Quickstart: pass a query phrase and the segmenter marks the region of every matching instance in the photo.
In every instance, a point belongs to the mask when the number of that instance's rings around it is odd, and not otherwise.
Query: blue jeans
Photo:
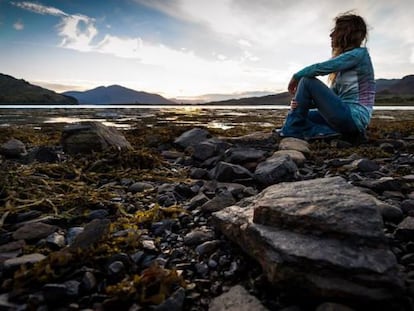
[[[317,78],[301,78],[294,98],[298,104],[297,109],[290,110],[280,133],[283,136],[291,136],[304,139],[334,134],[343,134],[348,136],[354,134],[358,134],[359,132],[352,118],[349,106],[337,95],[328,87]]]

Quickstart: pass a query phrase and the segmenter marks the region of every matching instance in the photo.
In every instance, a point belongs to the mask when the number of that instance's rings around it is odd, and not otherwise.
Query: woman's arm
[[[303,77],[313,77],[321,75],[326,75],[334,72],[338,72],[349,69],[353,67],[360,62],[366,52],[366,48],[357,48],[350,51],[343,53],[338,56],[327,61],[321,63],[317,63],[306,67],[294,74],[292,79],[299,81]]]

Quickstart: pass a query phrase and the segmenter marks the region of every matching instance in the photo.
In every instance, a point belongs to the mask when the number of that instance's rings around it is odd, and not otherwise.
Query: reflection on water
[[[261,128],[273,128],[282,126],[288,110],[288,106],[168,106],[150,106],[104,106],[71,106],[67,107],[57,106],[13,106],[0,106],[0,126],[5,127],[13,125],[20,125],[31,126],[35,128],[41,128],[47,125],[58,124],[62,125],[84,121],[94,121],[101,122],[106,125],[124,129],[130,129],[142,127],[150,127],[170,124],[193,127],[202,126],[226,130],[245,125],[254,126]],[[374,109],[373,118],[404,121],[405,120],[414,120],[414,107],[383,107]]]

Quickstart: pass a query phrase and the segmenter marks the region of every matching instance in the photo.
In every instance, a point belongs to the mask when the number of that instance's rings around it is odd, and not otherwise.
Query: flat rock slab
[[[396,258],[384,241],[381,217],[375,205],[379,201],[362,192],[359,188],[347,184],[341,177],[333,177],[274,185],[267,188],[261,193],[213,214],[213,219],[217,227],[226,235],[242,247],[246,252],[260,263],[269,281],[274,284],[295,288],[318,297],[355,299],[367,301],[381,301],[393,299],[402,293],[402,280],[398,273]]]
[[[266,188],[258,197],[254,205],[254,222],[265,225],[272,226],[291,228],[301,232],[320,232],[328,236],[349,237],[366,242],[371,240],[375,243],[385,241],[382,218],[377,206],[380,202],[372,196],[349,184],[341,176],[331,178],[323,178],[292,183],[285,183]]]

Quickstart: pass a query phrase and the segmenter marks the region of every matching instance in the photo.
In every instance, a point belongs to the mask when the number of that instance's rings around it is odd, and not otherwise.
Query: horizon
[[[64,91],[85,91],[101,86],[118,85],[135,90],[158,94],[167,98],[199,100],[207,96],[244,96],[250,94],[271,94],[285,92],[287,84],[292,74],[305,66],[330,58],[330,30],[333,25],[333,18],[339,13],[352,10],[364,17],[370,29],[367,47],[373,60],[377,79],[399,79],[414,72],[414,30],[411,24],[414,2],[407,0],[386,1],[382,0],[352,1],[337,3],[327,0],[319,0],[316,7],[312,1],[302,0],[298,2],[261,0],[252,3],[239,0],[215,0],[209,1],[191,0],[124,0],[120,1],[108,0],[97,5],[78,0],[63,2],[59,1],[43,0],[37,2],[0,0],[0,67],[4,73],[60,93]]]

